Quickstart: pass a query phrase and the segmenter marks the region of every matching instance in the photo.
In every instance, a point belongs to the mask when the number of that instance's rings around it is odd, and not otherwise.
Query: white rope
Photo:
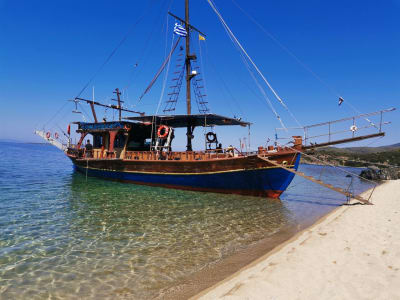
[[[282,127],[285,131],[289,131],[288,130],[283,121],[275,109],[272,103],[266,93],[264,89],[254,74],[254,73],[251,69],[248,63],[243,56],[241,52],[241,57],[249,73],[253,79],[259,89],[261,93],[267,101],[267,103],[269,106],[272,112],[273,112],[280,123]]]
[[[164,94],[167,80],[170,66],[171,58],[168,62],[167,67],[165,71],[162,88],[158,104],[155,115],[158,115],[158,112],[160,108]],[[171,53],[174,43],[174,39],[175,35],[173,34],[171,42],[170,51],[169,53]],[[165,53],[165,57],[167,54],[167,40],[168,30],[166,30],[166,42]],[[168,27],[168,20],[167,22],[167,29]]]
[[[300,127],[303,127],[300,123],[294,116],[286,105],[281,98],[273,88],[261,71],[245,50],[239,41],[233,33],[211,0],[206,0],[217,15],[223,25],[226,29],[237,45],[246,56],[257,72],[263,80],[267,85],[276,98],[280,103],[288,112]]]
[[[201,43],[203,42],[207,42],[205,41],[200,41],[200,39],[198,39],[199,46],[200,62],[202,74],[204,76],[202,76],[204,83],[205,94],[208,95],[208,93],[206,81],[205,71],[203,61],[203,57],[201,47]]]
[[[167,80],[170,66],[171,59],[169,59],[164,75],[162,88],[155,115],[158,115],[158,112],[160,108],[164,94]],[[167,15],[166,26],[165,45],[165,55],[163,56],[167,57],[168,34],[168,17]],[[154,127],[156,126],[155,121],[155,117],[153,117],[152,122],[151,138],[150,147],[152,147],[153,135]],[[171,53],[174,43],[174,39],[175,35],[173,33],[171,41],[170,52],[168,53]]]
[[[238,51],[241,58],[247,70],[252,78],[259,89],[262,95],[267,102],[271,110],[280,123],[284,130],[287,131],[287,128],[277,112],[262,86],[259,82],[251,68],[239,46],[237,44],[225,26],[224,27],[225,31],[226,31],[228,36],[232,42],[234,46]]]
[[[339,98],[343,98],[337,90],[330,85],[314,72],[309,66],[304,63],[291,51],[269,32],[256,20],[240,6],[235,0],[231,0],[249,19],[255,24],[270,38],[290,56],[315,78],[323,85],[334,95]],[[358,110],[346,100],[344,103],[350,107],[354,111],[359,114],[362,113]],[[377,127],[372,121],[367,118],[363,118],[373,126],[377,129]]]

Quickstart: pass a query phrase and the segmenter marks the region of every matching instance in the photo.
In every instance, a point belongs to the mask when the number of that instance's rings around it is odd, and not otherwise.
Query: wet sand
[[[234,273],[245,267],[249,264],[273,249],[278,245],[283,243],[295,235],[298,230],[292,228],[288,228],[277,233],[254,244],[236,252],[236,253],[206,267],[195,273],[185,277],[182,282],[175,286],[164,290],[160,294],[156,299],[161,299],[165,300],[174,299],[188,299],[192,297],[223,280]]]
[[[263,256],[259,258],[227,278],[193,297],[195,299],[349,299],[400,299],[400,180],[387,182],[377,187],[372,197],[373,206],[361,205],[352,205],[339,207],[312,226],[304,230]]]

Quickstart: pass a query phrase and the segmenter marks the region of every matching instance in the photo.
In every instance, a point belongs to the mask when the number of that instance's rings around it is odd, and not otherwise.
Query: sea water
[[[72,163],[62,152],[51,146],[40,144],[0,143],[0,299],[21,299],[122,298],[145,299],[157,296],[161,290],[174,286],[187,276],[227,257],[287,228],[298,230],[310,224],[346,201],[344,196],[309,182],[297,176],[280,200],[264,198],[185,191],[120,183],[90,177],[74,172]],[[301,165],[300,170],[337,186],[348,187],[353,179],[354,192],[358,193],[372,186],[356,177],[351,178],[339,169],[308,165]],[[345,168],[349,171],[361,172],[357,169]]]

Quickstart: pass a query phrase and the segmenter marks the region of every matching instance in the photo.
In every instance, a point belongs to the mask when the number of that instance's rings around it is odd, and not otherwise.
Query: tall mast
[[[191,113],[191,88],[190,83],[191,77],[190,74],[191,70],[190,43],[190,37],[189,16],[189,0],[185,0],[185,28],[187,33],[186,38],[186,60],[185,58],[186,66],[186,94],[187,114],[190,115]]]
[[[186,67],[186,94],[187,114],[190,115],[191,113],[191,91],[190,82],[192,78],[191,73],[191,67],[190,44],[190,37],[189,14],[189,0],[185,0],[185,28],[187,33],[186,38],[186,57],[185,61]],[[187,151],[192,151],[192,129],[190,125],[188,125],[187,130]]]

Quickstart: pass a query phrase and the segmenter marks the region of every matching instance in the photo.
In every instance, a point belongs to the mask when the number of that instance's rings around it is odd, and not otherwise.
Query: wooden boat
[[[94,122],[74,122],[77,127],[76,132],[80,135],[79,142],[75,145],[71,144],[70,132],[68,128],[68,146],[62,146],[48,133],[37,131],[37,133],[54,145],[63,149],[78,171],[90,176],[96,176],[109,179],[140,184],[198,191],[230,193],[278,198],[287,188],[297,172],[301,153],[307,149],[316,148],[318,144],[306,144],[311,138],[306,134],[311,127],[329,125],[328,142],[319,145],[324,146],[385,135],[382,129],[382,117],[378,133],[361,136],[355,136],[355,119],[392,110],[394,109],[348,118],[353,121],[352,137],[340,140],[331,140],[331,124],[349,119],[335,121],[304,127],[304,136],[293,136],[290,146],[281,146],[277,143],[266,147],[261,146],[255,151],[247,151],[230,146],[223,150],[213,129],[219,126],[249,126],[250,124],[237,119],[209,113],[207,109],[200,110],[201,114],[191,114],[192,81],[198,74],[192,68],[192,61],[197,59],[190,51],[190,33],[185,38],[185,65],[179,74],[178,83],[186,80],[186,115],[148,115],[123,108],[119,90],[115,90],[117,105],[108,105],[77,97],[73,100],[76,104],[83,101],[90,105]],[[98,122],[95,105],[118,110],[119,116],[118,121],[106,122]],[[199,127],[209,128],[209,132],[204,136],[205,148],[201,151],[193,151],[192,147],[193,131]],[[174,131],[178,128],[186,128],[187,143],[185,151],[173,151]],[[194,31],[204,35],[189,23],[189,1],[185,0],[186,15],[184,20],[170,13],[178,21],[182,24],[180,29],[187,32]],[[90,136],[94,145],[84,146],[84,141]],[[146,90],[150,88],[167,63],[165,63]],[[139,116],[122,117],[122,112],[139,114]],[[179,94],[180,86],[177,85],[179,92],[171,94]],[[318,179],[313,181],[319,183]],[[176,48],[177,42],[172,51]],[[167,58],[171,57],[172,53]]]
[[[260,147],[256,153],[245,153],[235,149],[223,151],[219,149],[210,147],[204,151],[188,151],[180,152],[167,150],[172,146],[170,138],[173,134],[174,128],[184,127],[195,122],[202,123],[206,120],[208,126],[225,124],[246,126],[245,122],[216,115],[192,115],[182,116],[156,117],[162,125],[158,126],[168,126],[170,132],[163,138],[154,138],[160,145],[150,150],[145,141],[157,134],[148,119],[153,117],[137,117],[138,123],[124,121],[101,123],[78,123],[78,131],[81,135],[79,143],[74,147],[68,147],[67,154],[78,171],[96,176],[133,183],[191,190],[241,194],[277,198],[285,190],[295,175],[264,160],[260,156],[267,157],[279,163],[291,168],[297,169],[300,158],[299,150],[302,146],[302,137],[294,137],[294,148],[284,148],[271,146],[267,149]],[[93,149],[88,153],[82,145],[85,138],[89,134],[93,135],[94,145]],[[166,143],[161,146],[162,141]]]

